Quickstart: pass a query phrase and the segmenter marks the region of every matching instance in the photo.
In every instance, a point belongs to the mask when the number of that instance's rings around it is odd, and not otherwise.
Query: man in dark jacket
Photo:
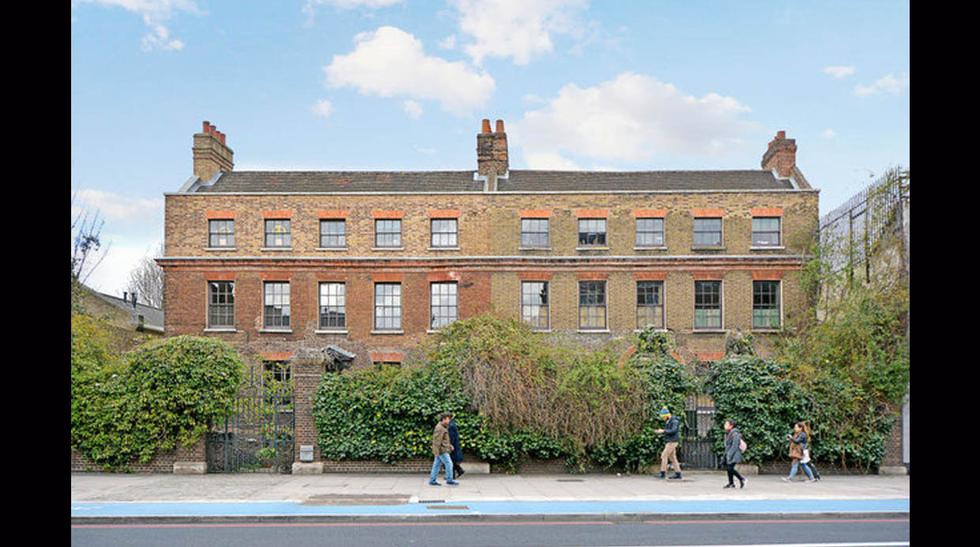
[[[680,437],[680,423],[678,418],[672,415],[665,406],[660,412],[660,416],[665,422],[665,428],[656,430],[656,432],[664,435],[665,446],[661,456],[662,463],[659,478],[665,478],[669,459],[675,473],[669,479],[682,479],[681,471],[679,462],[677,458],[676,451]]]
[[[463,460],[463,455],[459,438],[458,428],[454,418],[450,420],[448,427],[448,431],[450,442],[453,448],[451,455],[453,470],[453,476],[458,479],[465,473],[460,464]]]
[[[434,460],[430,475],[429,485],[436,486],[440,486],[436,479],[441,466],[445,469],[446,483],[450,485],[458,485],[459,483],[453,480],[453,475],[452,462],[449,454],[454,450],[449,438],[447,426],[453,415],[447,411],[439,415],[439,420],[434,429],[431,446],[434,457]]]

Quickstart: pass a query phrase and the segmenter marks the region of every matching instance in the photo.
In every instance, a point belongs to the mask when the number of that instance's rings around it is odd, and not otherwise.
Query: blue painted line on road
[[[444,504],[413,503],[397,505],[330,506],[322,505],[305,505],[297,501],[260,502],[71,502],[71,517],[193,517],[280,516],[424,516],[447,515],[573,515],[596,514],[711,514],[836,513],[894,513],[909,512],[909,499],[839,500],[825,499],[751,500],[598,501],[535,501],[531,502],[509,501],[454,501]],[[467,509],[429,509],[439,505],[463,506]]]

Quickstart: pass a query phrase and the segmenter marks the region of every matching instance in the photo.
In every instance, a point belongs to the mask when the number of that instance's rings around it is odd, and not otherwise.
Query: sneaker
[[[723,487],[724,489],[733,488],[735,487],[734,484],[730,483],[731,484],[727,484]]]
[[[809,483],[813,483],[818,481],[815,479],[807,479],[806,482]]]
[[[662,471],[659,474],[658,478],[661,479],[665,479],[666,475],[666,473]]]
[[[792,480],[790,478],[786,477],[782,477],[782,479],[781,480],[785,482],[792,482]]]
[[[680,472],[676,472],[675,474],[668,478],[671,480],[678,480],[682,479],[681,473]]]
[[[433,486],[441,486],[442,484],[438,482],[434,481],[430,481],[429,483],[428,481],[428,485]]]
[[[455,481],[447,481],[446,483],[447,485],[456,486],[460,484],[460,483],[454,480]]]
[[[740,488],[744,488],[747,481],[747,478],[744,478],[740,480]]]

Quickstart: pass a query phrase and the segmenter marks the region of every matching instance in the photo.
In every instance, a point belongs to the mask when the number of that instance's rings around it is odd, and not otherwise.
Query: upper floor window
[[[344,329],[346,325],[345,300],[345,283],[326,282],[319,285],[320,292],[319,299],[319,329]]]
[[[263,325],[267,328],[281,328],[288,329],[290,326],[290,286],[289,282],[264,282],[263,318]]]
[[[578,224],[578,246],[606,246],[606,219],[579,219]]]
[[[722,218],[694,218],[694,247],[720,247],[722,244]]]
[[[434,330],[439,329],[455,321],[458,317],[457,283],[453,282],[443,282],[439,283],[431,283],[431,311],[430,328]]]
[[[753,281],[753,329],[780,329],[780,281]]]
[[[375,221],[376,234],[375,239],[375,247],[401,247],[401,219],[381,220],[380,219]]]
[[[275,248],[279,247],[286,248],[291,247],[291,221],[288,219],[276,219],[274,220],[265,220],[265,234],[264,245],[268,248]]]
[[[319,246],[322,248],[346,248],[346,221],[342,219],[320,220],[320,241]]]
[[[226,247],[235,247],[235,237],[234,220],[209,220],[209,233],[208,246],[213,248]]]
[[[531,326],[532,329],[543,330],[549,329],[550,324],[548,294],[548,282],[544,281],[524,281],[521,285],[521,312],[522,320]]]
[[[664,218],[637,218],[636,223],[636,247],[660,247],[664,246]]]
[[[752,246],[780,246],[780,227],[781,219],[778,217],[754,217],[752,220]]]
[[[549,219],[545,218],[541,219],[535,218],[525,218],[521,220],[521,247],[534,248],[547,248],[549,245]]]
[[[695,306],[694,329],[722,329],[722,321],[721,281],[695,281]]]
[[[606,329],[606,281],[579,281],[579,328],[583,330],[599,330]]]
[[[431,222],[431,247],[458,247],[458,231],[457,219],[433,219]]]
[[[230,281],[210,281],[208,284],[208,328],[234,328],[234,282]]]
[[[392,330],[396,331],[401,330],[401,283],[375,283],[375,330]]]
[[[636,312],[637,328],[641,329],[651,326],[658,328],[664,328],[663,282],[664,281],[638,281],[636,290],[637,304]]]

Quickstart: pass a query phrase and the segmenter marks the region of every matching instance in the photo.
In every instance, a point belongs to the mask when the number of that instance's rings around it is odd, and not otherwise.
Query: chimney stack
[[[482,119],[482,132],[477,135],[478,174],[484,176],[494,175],[491,187],[495,187],[495,178],[508,172],[509,165],[507,139],[503,120],[496,120],[495,131],[490,133],[490,119]]]
[[[217,130],[216,126],[207,121],[202,121],[202,133],[193,134],[193,165],[194,175],[203,181],[209,180],[218,171],[228,172],[233,170],[233,152],[226,144],[226,138],[225,134]]]
[[[787,139],[785,131],[777,131],[776,137],[768,143],[768,148],[762,159],[761,167],[766,170],[775,170],[777,174],[780,178],[790,178],[795,165],[797,147],[794,139]]]

